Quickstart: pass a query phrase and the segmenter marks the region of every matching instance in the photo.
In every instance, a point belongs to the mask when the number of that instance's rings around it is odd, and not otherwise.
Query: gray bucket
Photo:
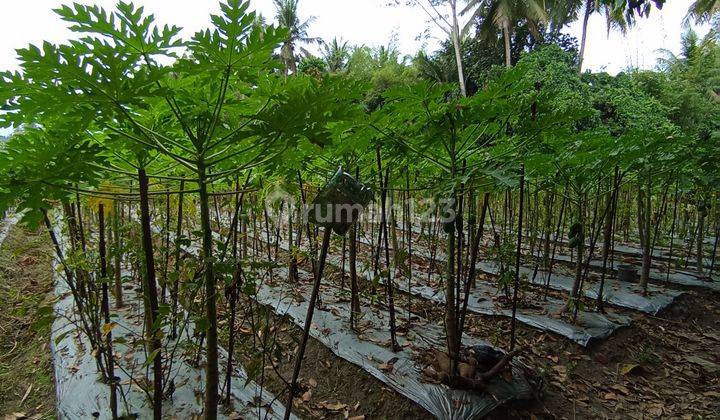
[[[635,282],[637,277],[637,267],[633,265],[629,264],[618,264],[618,280],[626,282]]]

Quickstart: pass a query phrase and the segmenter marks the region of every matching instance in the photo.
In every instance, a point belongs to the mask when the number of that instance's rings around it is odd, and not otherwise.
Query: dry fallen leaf
[[[305,402],[309,402],[312,396],[312,390],[307,390],[302,396],[302,400]]]
[[[30,394],[32,390],[34,385],[32,383],[27,389],[20,403],[21,404],[22,404],[26,401]]]
[[[102,329],[102,334],[103,336],[107,336],[118,324],[114,322],[109,322],[111,323],[107,323],[103,324]]]
[[[320,404],[319,405],[328,410],[333,411],[339,411],[344,409],[347,408],[347,404],[341,403],[340,402],[332,403],[330,403],[324,402]]]
[[[392,372],[394,365],[392,364],[383,363],[379,365],[378,364],[379,369],[384,372]]]
[[[612,389],[619,392],[621,394],[625,395],[629,395],[630,392],[628,388],[622,385],[617,384],[610,387],[612,388]]]
[[[602,354],[599,353],[599,354],[594,355],[594,360],[599,363],[604,365],[609,363],[609,360],[606,355]]]
[[[317,387],[317,382],[314,378],[310,378],[308,381],[309,386],[313,388]]]
[[[626,375],[639,372],[641,369],[640,365],[636,364],[625,364],[621,367],[620,372],[622,375]]]
[[[664,411],[664,404],[660,403],[653,403],[645,405],[644,410],[646,412],[655,418],[658,418],[662,416]]]
[[[616,394],[612,393],[606,393],[605,395],[604,393],[603,399],[608,400],[618,400],[618,396]]]
[[[707,360],[695,355],[685,356],[685,360],[692,363],[700,366],[707,371],[712,373],[720,371],[720,365]]]

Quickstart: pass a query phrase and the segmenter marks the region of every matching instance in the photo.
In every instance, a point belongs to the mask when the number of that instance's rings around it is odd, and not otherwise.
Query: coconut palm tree
[[[638,0],[631,2],[624,0],[571,0],[564,2],[556,2],[553,7],[551,20],[559,27],[576,20],[582,12],[582,27],[578,60],[578,69],[581,73],[585,52],[589,18],[594,13],[601,13],[605,15],[608,34],[613,29],[619,30],[624,35],[635,22],[635,14],[642,16],[647,16],[653,3],[656,7],[661,8],[665,0]]]
[[[264,16],[260,13],[256,13],[255,18],[253,21],[253,30],[257,30],[261,33],[265,33],[266,24],[266,20]]]
[[[324,43],[322,49],[322,55],[327,67],[328,72],[338,72],[342,70],[346,67],[347,61],[350,56],[350,49],[348,46],[348,42],[341,39],[334,38],[330,43]]]
[[[716,15],[720,15],[720,0],[696,0],[690,5],[686,19],[686,23],[691,19],[698,23],[703,23],[708,22]]]
[[[305,21],[301,23],[298,13],[298,8],[299,0],[273,0],[276,8],[276,16],[279,26],[289,29],[288,35],[281,48],[281,57],[284,64],[284,72],[286,76],[290,73],[297,73],[297,59],[311,54],[300,45],[302,44],[321,43],[321,38],[308,37],[308,29],[310,24],[316,19],[313,15]],[[300,50],[298,55],[295,51],[296,46]]]
[[[539,39],[540,35],[538,25],[549,20],[545,0],[470,0],[460,14],[465,14],[469,12],[473,12],[473,17],[468,24],[473,24],[480,17],[480,32],[489,38],[495,37],[498,29],[502,31],[505,45],[505,58],[506,67],[511,67],[511,38],[514,27],[519,20],[526,20],[533,36]]]
[[[625,7],[614,1],[600,0],[576,0],[565,3],[569,8],[567,16],[568,20],[575,20],[582,10],[582,27],[580,45],[578,59],[578,71],[582,73],[582,68],[586,47],[588,24],[590,16],[594,13],[601,13],[605,14],[608,36],[611,29],[615,29],[620,31],[624,35],[632,22],[625,19]]]
[[[458,17],[458,12],[459,0],[407,0],[404,4],[418,7],[423,10],[429,19],[448,36],[449,40],[452,43],[455,56],[458,82],[460,91],[463,96],[467,96],[466,83],[463,66],[461,49],[462,39],[465,32],[461,30],[461,26]],[[402,4],[399,0],[395,0],[393,3],[397,5]],[[444,9],[446,5],[449,10]]]

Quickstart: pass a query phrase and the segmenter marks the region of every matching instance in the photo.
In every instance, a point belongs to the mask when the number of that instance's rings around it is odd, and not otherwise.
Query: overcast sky
[[[364,44],[372,46],[386,45],[394,35],[397,40],[397,44],[403,54],[413,54],[420,49],[434,50],[444,34],[432,25],[421,9],[404,6],[388,7],[389,0],[300,0],[300,13],[303,20],[314,15],[315,20],[310,27],[310,35],[328,40],[336,36],[355,44]],[[594,14],[589,23],[585,68],[595,71],[607,71],[614,74],[628,67],[653,68],[663,48],[679,53],[681,33],[685,30],[681,24],[691,0],[668,0],[662,10],[653,9],[648,19],[640,19],[637,25],[624,36],[614,31],[607,37],[604,15]],[[46,40],[56,43],[65,41],[72,35],[64,23],[51,10],[68,1],[56,0],[3,0],[0,4],[0,70],[17,70],[15,49]],[[184,28],[183,35],[188,36],[210,24],[209,14],[219,12],[217,0],[136,0],[135,4],[143,4],[147,11],[154,13],[159,22],[175,24]],[[274,20],[275,12],[272,0],[251,0],[252,6],[270,21]],[[98,4],[110,10],[116,0],[75,0],[80,3]],[[581,26],[579,20],[564,30],[579,39]],[[709,26],[697,28],[701,36],[708,32]],[[430,37],[419,37],[430,27]]]

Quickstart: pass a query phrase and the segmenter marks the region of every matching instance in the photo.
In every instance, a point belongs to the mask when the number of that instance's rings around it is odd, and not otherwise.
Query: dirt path
[[[49,239],[43,231],[31,231],[17,225],[10,228],[7,236],[0,247],[0,328],[0,416],[7,418],[19,418],[23,415],[32,418],[55,418],[55,397],[49,341],[52,316],[51,302],[47,298],[52,290],[51,267],[53,253]]]

